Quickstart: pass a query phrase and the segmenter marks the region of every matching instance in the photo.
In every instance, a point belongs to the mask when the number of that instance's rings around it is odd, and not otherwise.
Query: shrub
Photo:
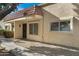
[[[12,38],[13,36],[13,32],[11,31],[4,31],[4,37],[7,38]]]
[[[0,30],[0,34],[1,36],[4,35],[4,30]]]

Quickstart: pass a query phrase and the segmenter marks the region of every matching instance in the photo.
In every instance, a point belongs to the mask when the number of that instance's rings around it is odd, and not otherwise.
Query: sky
[[[19,10],[22,10],[26,8],[32,7],[33,5],[37,5],[41,3],[21,3],[23,4],[19,4],[17,7],[19,12]]]

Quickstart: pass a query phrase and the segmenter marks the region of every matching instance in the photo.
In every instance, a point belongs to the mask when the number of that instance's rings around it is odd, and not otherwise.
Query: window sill
[[[37,34],[28,34],[31,35],[39,35]]]
[[[54,32],[65,33],[73,33],[73,31],[51,31],[49,32]]]

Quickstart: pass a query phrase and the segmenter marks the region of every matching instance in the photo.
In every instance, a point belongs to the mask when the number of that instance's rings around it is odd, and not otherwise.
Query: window
[[[54,23],[52,23],[51,26],[51,30],[56,31],[58,31],[59,30],[58,25],[60,23],[56,22]]]
[[[55,22],[51,23],[51,31],[70,31],[70,21],[62,21],[58,22]]]
[[[34,24],[29,24],[29,34],[30,34],[38,35],[38,23],[32,23]]]
[[[29,24],[29,33],[32,34],[33,34],[33,24]]]
[[[64,22],[60,22],[60,31],[70,31],[70,21],[62,21]]]
[[[37,35],[38,35],[38,24],[36,22],[34,25],[34,34]]]

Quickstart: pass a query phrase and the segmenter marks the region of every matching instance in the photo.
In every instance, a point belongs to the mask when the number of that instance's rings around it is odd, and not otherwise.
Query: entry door
[[[23,28],[23,38],[27,38],[27,24],[23,24],[22,28],[23,26],[22,30]]]

